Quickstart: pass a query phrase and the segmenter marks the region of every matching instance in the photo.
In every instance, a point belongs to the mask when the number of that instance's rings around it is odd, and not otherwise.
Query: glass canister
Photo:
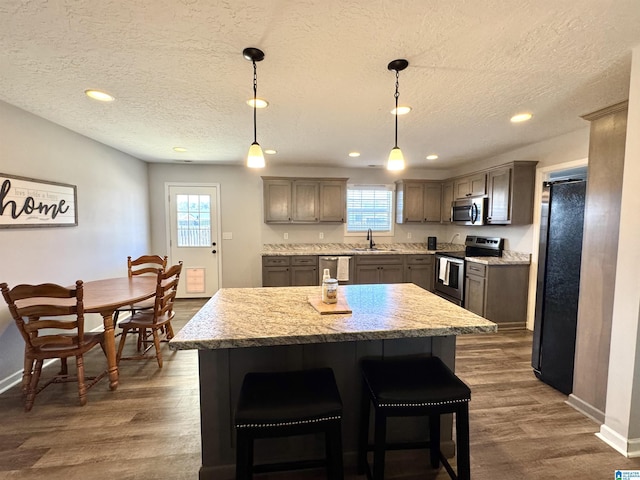
[[[323,279],[322,292],[322,302],[328,304],[332,304],[337,303],[338,283],[336,279],[331,278]]]

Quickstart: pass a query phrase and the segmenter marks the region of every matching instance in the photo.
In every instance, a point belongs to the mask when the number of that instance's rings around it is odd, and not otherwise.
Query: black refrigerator
[[[565,180],[556,182],[548,182],[544,184],[542,200],[536,303],[532,356],[532,364],[536,377],[567,395],[572,392],[577,317],[582,246],[586,182],[582,180]]]

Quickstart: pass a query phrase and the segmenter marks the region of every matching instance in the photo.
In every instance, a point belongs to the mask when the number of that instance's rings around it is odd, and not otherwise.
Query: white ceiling
[[[185,160],[227,164],[242,163],[253,137],[252,109],[244,102],[252,96],[252,64],[241,56],[245,46],[264,50],[266,59],[258,64],[258,95],[271,103],[267,109],[258,111],[258,142],[265,148],[277,148],[278,154],[266,158],[272,164],[365,166],[384,164],[393,143],[395,73],[386,69],[391,59],[406,58],[410,66],[400,74],[400,103],[413,106],[411,114],[399,118],[399,142],[409,167],[446,168],[586,127],[580,116],[627,99],[632,46],[640,45],[640,0],[277,0],[1,0],[0,5],[0,99],[148,162]],[[83,93],[86,88],[104,89],[117,98],[107,105],[90,100]],[[508,118],[521,111],[531,111],[535,117],[525,124],[512,125]],[[424,160],[433,151],[441,155],[438,161]],[[351,149],[361,151],[361,158],[348,158]],[[185,154],[172,151],[174,145],[189,149]]]

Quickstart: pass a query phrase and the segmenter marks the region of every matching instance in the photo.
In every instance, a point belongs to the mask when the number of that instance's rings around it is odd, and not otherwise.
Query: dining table
[[[157,276],[153,275],[139,275],[131,277],[121,277],[89,281],[83,282],[83,303],[85,313],[96,313],[102,315],[105,337],[104,348],[107,359],[109,382],[110,390],[116,390],[119,382],[119,374],[116,359],[114,312],[119,308],[146,300],[154,296],[156,292]],[[16,302],[19,307],[25,307],[34,300],[23,300]],[[63,304],[75,301],[75,299],[56,299],[55,303]],[[75,288],[74,285],[68,288]]]

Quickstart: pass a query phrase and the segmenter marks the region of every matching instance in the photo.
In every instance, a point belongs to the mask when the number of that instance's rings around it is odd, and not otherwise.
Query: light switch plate
[[[229,240],[233,239],[233,237],[232,232],[223,232],[222,235],[222,239],[225,240]]]

